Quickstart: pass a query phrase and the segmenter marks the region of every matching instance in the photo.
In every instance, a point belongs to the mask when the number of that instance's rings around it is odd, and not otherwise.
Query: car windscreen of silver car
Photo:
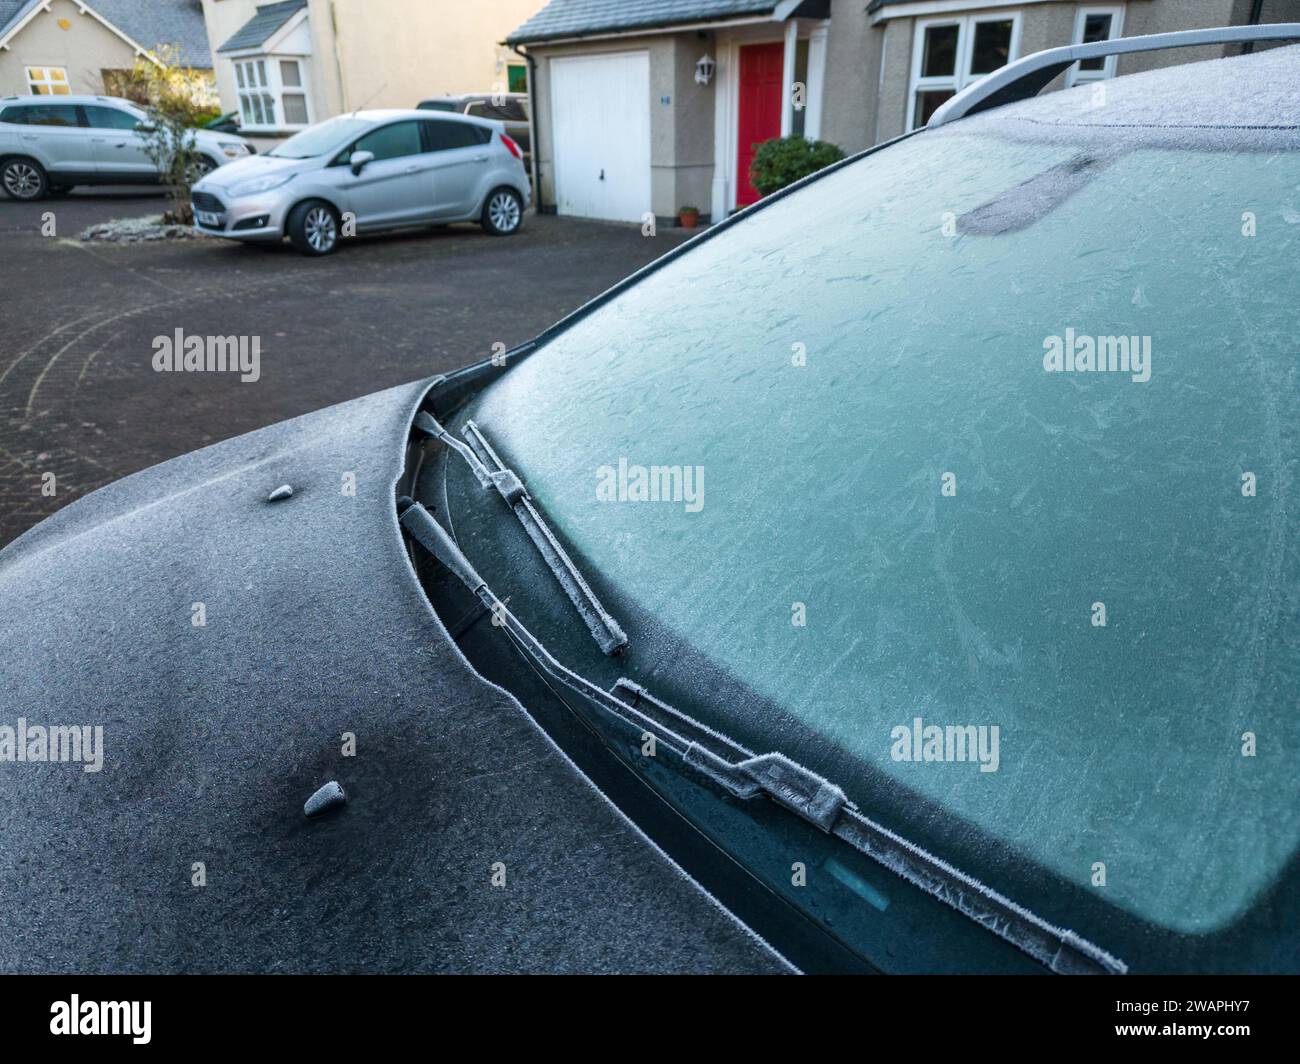
[[[1143,920],[1183,933],[1224,928],[1272,884],[1295,852],[1300,821],[1297,607],[1300,595],[1295,509],[1300,154],[1281,139],[1223,131],[1076,136],[982,117],[907,139],[819,179],[701,244],[561,331],[483,393],[471,409],[584,564],[715,665],[845,754],[1027,858]]]

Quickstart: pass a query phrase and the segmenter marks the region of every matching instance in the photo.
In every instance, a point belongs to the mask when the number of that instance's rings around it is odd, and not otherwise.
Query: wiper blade
[[[1056,974],[1126,974],[1127,964],[1072,931],[1058,927],[863,814],[837,786],[779,752],[759,755],[665,703],[628,679],[620,679],[609,692],[564,666],[499,600],[452,539],[422,506],[404,497],[398,502],[400,521],[409,534],[455,575],[546,673],[600,709],[653,734],[658,745],[674,752],[682,763],[739,799],[768,798],[863,854],[1012,945]]]
[[[467,463],[482,487],[494,487],[514,513],[588,628],[603,653],[612,657],[619,654],[628,646],[628,638],[618,622],[603,606],[544,519],[520,478],[504,464],[473,421],[466,422],[464,431],[469,444],[455,438],[428,412],[420,411],[415,418],[415,429],[455,450]]]

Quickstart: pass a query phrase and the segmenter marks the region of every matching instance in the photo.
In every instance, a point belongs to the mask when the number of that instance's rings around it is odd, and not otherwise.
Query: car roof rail
[[[927,128],[942,126],[976,113],[1034,97],[1058,75],[1080,60],[1193,46],[1279,40],[1300,40],[1300,23],[1275,24],[1209,28],[1114,39],[1060,47],[1033,53],[996,70],[962,90],[938,108],[927,123]]]

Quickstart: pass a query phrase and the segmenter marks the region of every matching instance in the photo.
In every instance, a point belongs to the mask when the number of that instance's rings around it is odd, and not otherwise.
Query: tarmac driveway
[[[474,225],[358,239],[327,259],[306,259],[285,247],[269,250],[208,239],[136,245],[87,244],[75,238],[86,226],[112,218],[161,213],[165,202],[158,196],[127,193],[73,195],[27,205],[0,198],[0,546],[75,498],[122,476],[207,444],[380,389],[460,367],[491,353],[494,343],[517,344],[685,239],[678,230],[644,238],[638,228],[531,215],[518,237],[488,238]],[[185,336],[260,337],[260,380],[242,384],[236,374],[155,372],[155,339],[174,336],[179,328]],[[41,235],[45,212],[53,212],[55,235]]]

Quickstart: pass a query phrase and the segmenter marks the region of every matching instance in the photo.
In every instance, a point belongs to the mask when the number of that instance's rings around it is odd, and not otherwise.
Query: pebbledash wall
[[[1247,24],[1256,0],[846,0],[829,0],[829,18],[776,20],[741,26],[638,30],[561,42],[513,41],[534,62],[535,140],[540,209],[557,209],[550,62],[563,57],[645,50],[649,57],[651,211],[665,223],[685,204],[700,205],[707,219],[727,214],[736,207],[735,137],[736,107],[718,96],[733,91],[735,72],[724,69],[738,47],[751,40],[780,40],[790,21],[797,22],[801,70],[808,79],[806,121],[815,134],[851,153],[901,134],[908,126],[918,39],[927,19],[1015,14],[1014,57],[1075,41],[1081,9],[1116,11],[1120,35],[1127,37],[1192,28]],[[1113,66],[1113,76],[1236,53],[1240,48],[1217,46],[1120,57]],[[1300,0],[1262,0],[1258,18],[1264,22],[1300,21]],[[695,83],[696,64],[706,53],[718,63],[718,72],[707,87]],[[824,42],[818,80],[817,62],[808,63],[808,46],[820,35]],[[601,122],[600,102],[591,100],[591,122]],[[1046,91],[1064,87],[1067,76],[1061,75]]]
[[[541,193],[539,204],[543,210],[555,208],[554,140],[552,136],[553,98],[551,92],[550,62],[572,56],[626,52],[631,48],[648,51],[650,82],[650,172],[651,202],[647,207],[662,219],[669,219],[682,204],[709,205],[714,172],[714,94],[695,83],[695,65],[700,57],[702,43],[696,31],[666,35],[658,34],[594,46],[588,43],[550,46],[532,51],[536,61],[535,112],[539,120],[534,131],[534,143],[540,147],[538,165]],[[599,112],[599,101],[593,101],[594,121]],[[660,103],[665,96],[671,101],[667,106]]]
[[[852,19],[846,12],[857,6],[849,0],[836,0],[834,7],[846,32],[831,34],[832,57],[828,65],[849,81],[848,72],[860,66],[868,71],[865,96],[828,100],[829,126],[840,139],[835,141],[847,150],[859,150],[906,131],[917,22],[944,12],[942,3],[888,3],[866,18]],[[1196,28],[1247,24],[1254,0],[1130,0],[1108,4],[1102,0],[1019,0],[1015,3],[962,5],[961,13],[976,16],[1004,11],[1021,13],[1017,56],[1072,43],[1078,10],[1114,8],[1122,17],[1122,36],[1129,37]],[[1115,76],[1233,54],[1240,49],[1217,46],[1146,53],[1118,58]],[[1280,22],[1300,20],[1300,0],[1264,0],[1261,21]],[[1066,75],[1059,76],[1044,91],[1064,88]],[[870,128],[863,127],[859,107],[872,117]]]

